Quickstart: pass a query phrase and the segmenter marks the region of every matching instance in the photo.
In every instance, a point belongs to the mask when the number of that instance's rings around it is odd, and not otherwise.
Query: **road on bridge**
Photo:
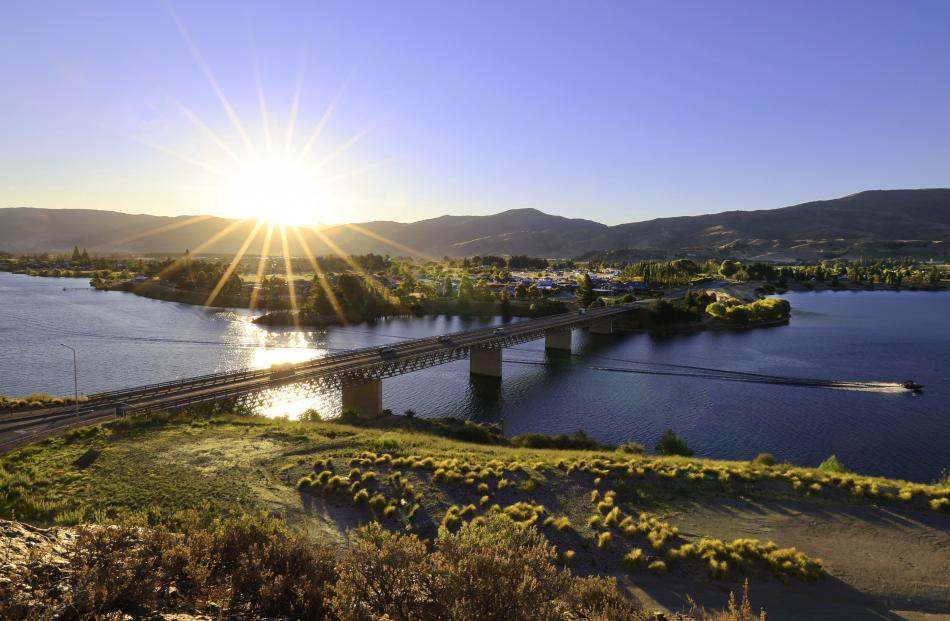
[[[232,399],[280,385],[311,380],[329,388],[351,382],[367,381],[409,372],[463,358],[474,348],[497,349],[540,338],[551,330],[565,330],[613,318],[638,309],[636,304],[610,306],[516,322],[502,327],[494,326],[411,340],[385,347],[369,347],[325,356],[301,363],[274,368],[226,372],[91,395],[76,414],[74,406],[52,408],[0,415],[0,454],[43,438],[57,435],[74,428],[114,420],[118,407],[127,412],[155,411]]]

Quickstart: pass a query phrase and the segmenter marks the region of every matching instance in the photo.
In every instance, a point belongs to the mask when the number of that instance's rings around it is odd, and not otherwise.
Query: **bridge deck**
[[[131,412],[163,409],[230,399],[289,383],[306,382],[320,389],[341,388],[414,371],[467,357],[473,348],[499,349],[541,338],[550,330],[568,329],[619,316],[637,309],[637,305],[618,305],[588,310],[586,314],[566,313],[512,323],[501,328],[494,326],[411,340],[383,348],[376,346],[339,353],[284,367],[279,373],[269,368],[220,373],[90,395],[89,401],[83,404],[78,417],[70,406],[0,417],[0,452],[24,444],[22,440],[44,430],[52,430],[105,420],[120,406]]]

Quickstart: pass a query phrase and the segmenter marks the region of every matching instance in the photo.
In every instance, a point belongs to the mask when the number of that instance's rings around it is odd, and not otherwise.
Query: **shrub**
[[[730,592],[727,608],[722,611],[712,613],[701,607],[690,597],[686,597],[690,605],[690,609],[684,618],[685,620],[702,621],[766,621],[765,611],[761,609],[758,615],[754,615],[749,595],[749,584],[748,579],[744,582],[741,602],[736,604],[734,592]]]
[[[665,455],[691,456],[695,453],[687,446],[685,442],[678,437],[672,429],[667,429],[661,436],[655,447],[656,454]]]
[[[767,466],[774,466],[776,462],[775,458],[772,454],[768,453],[759,453],[751,462],[756,465]]]
[[[818,470],[822,472],[833,473],[847,473],[848,471],[843,464],[839,461],[835,455],[832,455],[818,465]]]
[[[334,586],[331,607],[337,617],[359,621],[375,621],[388,612],[422,610],[428,607],[429,594],[418,583],[418,576],[431,573],[432,567],[425,543],[414,535],[393,536],[378,527],[357,531],[357,543],[342,554],[338,568],[339,578]]]
[[[303,412],[298,415],[298,420],[304,422],[318,422],[322,420],[322,418],[317,410],[313,408],[308,408]]]
[[[634,621],[648,618],[638,602],[626,599],[618,591],[615,579],[590,577],[574,579],[565,597],[568,610],[573,612],[572,618],[595,621]]]
[[[617,447],[617,451],[624,453],[631,454],[641,455],[645,453],[645,448],[640,444],[636,442],[631,441],[622,444]]]
[[[726,314],[727,308],[723,303],[719,302],[714,302],[706,306],[705,312],[714,317],[721,317]]]
[[[280,522],[253,518],[240,518],[222,527],[211,558],[221,560],[221,568],[230,572],[231,598],[230,607],[234,610],[249,607],[266,615],[317,618],[325,615],[330,586],[336,578],[335,556],[329,547],[309,543],[303,536],[292,533]]]
[[[499,435],[489,427],[485,425],[474,423],[470,421],[465,421],[461,426],[451,427],[446,435],[451,438],[465,442],[485,444],[500,443]]]
[[[511,439],[511,444],[518,447],[548,449],[575,450],[599,450],[607,448],[602,444],[590,438],[585,431],[580,429],[570,435],[563,434],[553,435],[538,433],[530,433],[517,436]]]

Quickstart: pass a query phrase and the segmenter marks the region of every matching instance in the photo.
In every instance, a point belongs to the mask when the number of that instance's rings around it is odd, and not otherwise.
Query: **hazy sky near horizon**
[[[96,208],[167,215],[229,212],[229,201],[248,194],[242,180],[260,159],[293,164],[295,182],[304,170],[314,222],[385,220],[409,221],[445,214],[485,214],[522,206],[610,223],[737,209],[766,209],[874,188],[950,187],[950,1],[773,1],[493,2],[49,2],[0,3],[0,207]]]

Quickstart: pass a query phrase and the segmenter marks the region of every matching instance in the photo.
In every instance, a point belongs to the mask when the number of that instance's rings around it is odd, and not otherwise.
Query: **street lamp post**
[[[78,368],[76,352],[74,348],[67,345],[61,343],[60,345],[72,351],[73,356],[74,368],[74,396],[75,412],[78,417],[79,414],[78,385]]]

